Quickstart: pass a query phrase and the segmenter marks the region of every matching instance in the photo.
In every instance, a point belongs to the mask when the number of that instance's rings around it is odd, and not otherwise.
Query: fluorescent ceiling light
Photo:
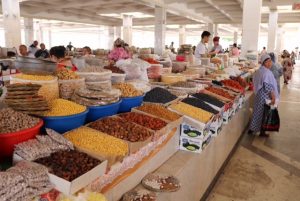
[[[124,12],[126,13],[121,13],[119,14],[115,13],[103,14],[99,13],[98,15],[102,16],[107,17],[122,18],[123,15],[129,15],[134,17],[132,18],[149,18],[154,17],[153,15],[145,14],[141,12]]]
[[[268,6],[263,6],[261,12],[264,13],[269,13],[270,10]]]
[[[292,9],[292,5],[286,5],[284,6],[277,6],[277,8],[279,11],[283,11],[285,10],[288,11],[286,10],[291,11]]]

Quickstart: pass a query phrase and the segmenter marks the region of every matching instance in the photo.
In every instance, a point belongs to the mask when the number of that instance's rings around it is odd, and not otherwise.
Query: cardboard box
[[[70,182],[66,180],[48,172],[49,179],[52,184],[54,184],[55,188],[56,189],[61,192],[67,195],[71,195],[82,189],[91,183],[99,177],[105,174],[107,167],[107,159],[100,164],[89,171]],[[25,160],[16,154],[14,154],[13,157],[13,162],[15,163],[23,160]]]
[[[207,146],[210,142],[212,137],[210,133],[210,131],[208,135],[207,135],[203,138],[193,138],[184,136],[180,136],[180,144],[179,149],[184,151],[188,151],[194,153],[201,153]]]

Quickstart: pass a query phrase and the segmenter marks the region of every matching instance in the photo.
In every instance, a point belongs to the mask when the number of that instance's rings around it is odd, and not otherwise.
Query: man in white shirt
[[[201,33],[201,40],[199,44],[198,44],[196,48],[195,53],[196,64],[200,64],[201,62],[201,57],[203,57],[207,55],[208,53],[208,49],[206,45],[206,43],[208,43],[210,36],[211,35],[210,32],[206,31],[203,31],[202,35]]]
[[[38,49],[38,43],[39,45],[38,41],[34,40],[36,41],[32,42],[34,43],[29,46],[29,51],[28,52],[31,57],[36,57],[34,56]]]

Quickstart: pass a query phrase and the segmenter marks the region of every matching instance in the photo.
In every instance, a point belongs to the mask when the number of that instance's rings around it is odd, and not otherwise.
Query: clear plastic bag
[[[126,80],[138,79],[146,81],[148,81],[147,70],[151,65],[143,60],[139,59],[129,59],[125,60],[119,60],[116,64],[116,66],[122,69],[126,74]]]
[[[111,80],[112,72],[108,70],[106,70],[102,72],[77,72],[77,74],[82,78],[86,78],[84,79],[88,82],[95,82]]]
[[[72,96],[73,95],[75,90],[81,88],[85,87],[85,79],[83,78],[79,78],[81,79],[65,80],[60,80],[58,81],[59,85],[59,92],[60,98],[61,98],[65,99],[70,100]]]

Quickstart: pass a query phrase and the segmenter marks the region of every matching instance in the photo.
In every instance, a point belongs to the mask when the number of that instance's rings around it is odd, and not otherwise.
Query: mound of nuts
[[[64,137],[69,140],[76,146],[80,148],[86,149],[90,151],[100,155],[125,156],[128,152],[128,144],[125,142],[121,140],[91,128],[85,127],[81,127],[68,132],[65,135],[64,133]]]
[[[115,117],[110,117],[102,119],[101,119],[94,122],[88,126],[92,128],[108,134],[117,138],[132,142],[144,141],[151,137],[153,133],[145,128],[121,118]]]
[[[134,97],[143,95],[143,92],[139,90],[136,89],[132,84],[126,83],[117,83],[119,84],[114,84],[113,87],[118,89],[120,90],[122,95],[121,96],[126,98],[127,97]]]
[[[13,110],[9,108],[5,108],[0,110],[0,134],[9,133],[15,132],[31,128],[37,125],[40,121],[40,119],[35,117],[32,117],[26,114],[19,112]]]
[[[37,159],[35,162],[43,165],[49,168],[50,172],[61,178],[62,178],[68,181],[72,181],[77,178],[89,171],[101,163],[101,161],[97,159],[91,157],[84,153],[73,150],[69,150],[71,151],[61,151],[53,153],[48,157]]]
[[[133,122],[140,125],[153,130],[159,130],[166,126],[167,124],[166,122],[158,118],[154,118],[147,115],[133,112],[129,112],[131,113],[126,113],[118,115],[120,116],[120,117],[131,122]]]

